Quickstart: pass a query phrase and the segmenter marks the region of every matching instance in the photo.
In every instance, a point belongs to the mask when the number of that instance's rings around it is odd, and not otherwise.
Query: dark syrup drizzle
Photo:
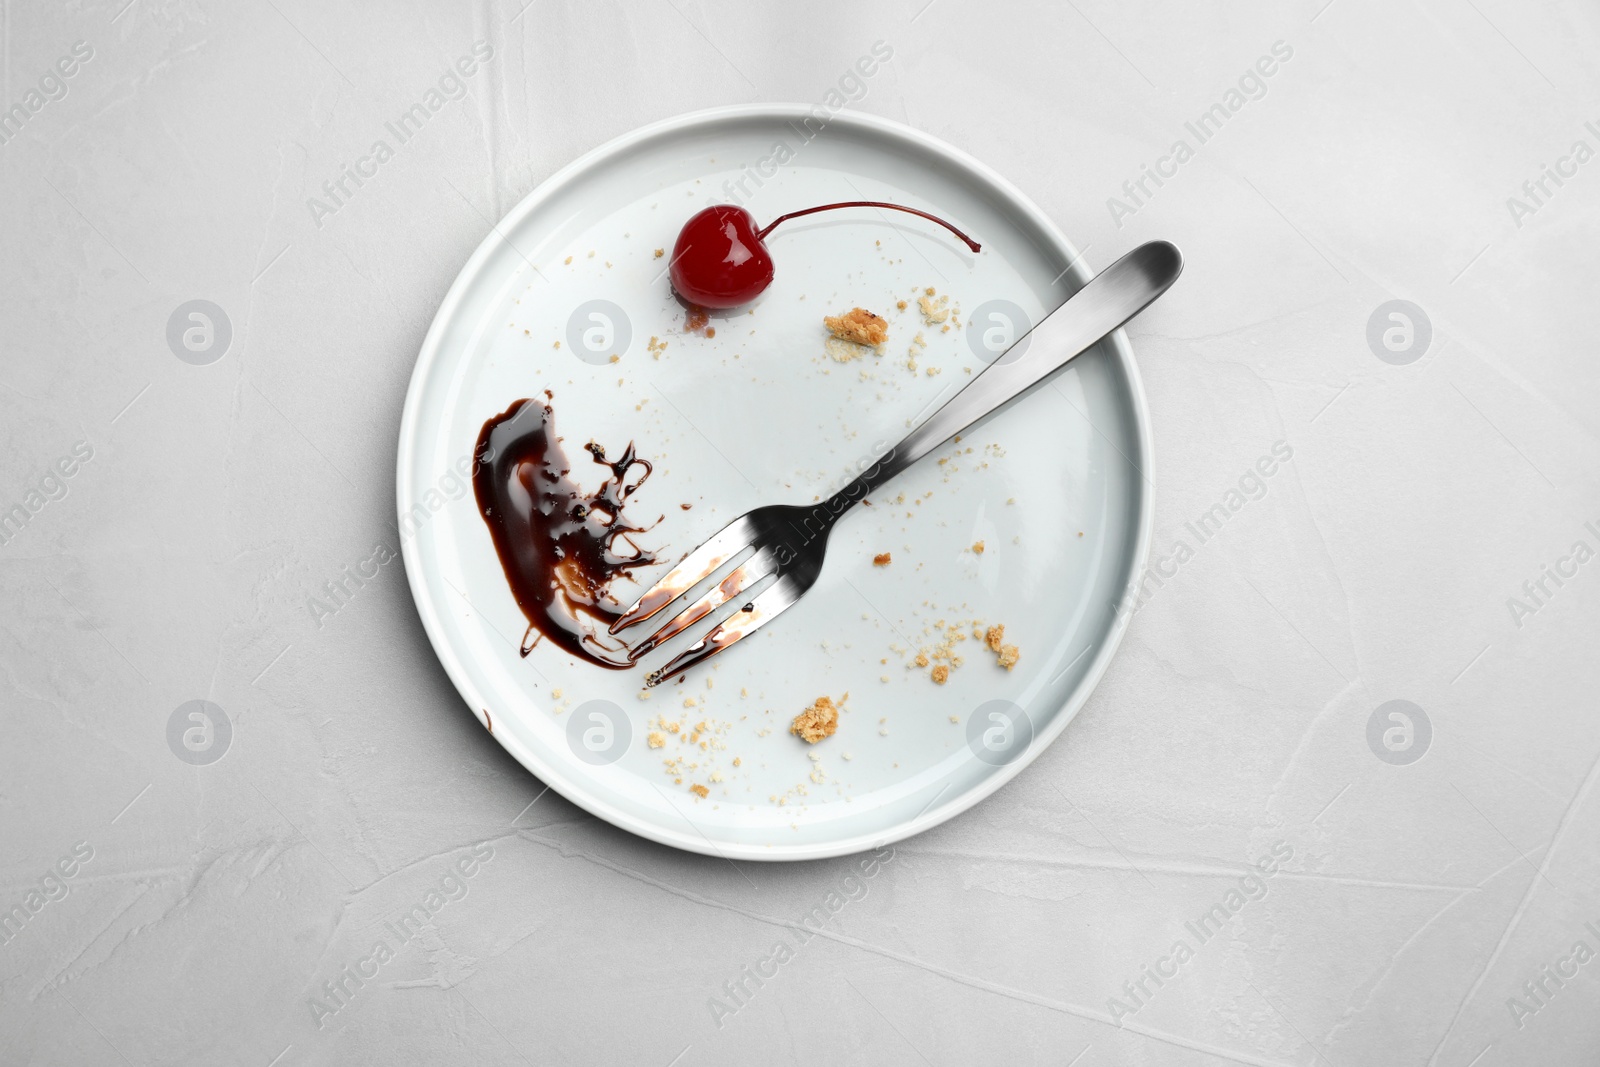
[[[474,489],[479,509],[488,527],[513,596],[529,622],[520,650],[525,658],[543,635],[575,656],[614,670],[634,666],[623,646],[606,644],[600,637],[627,607],[613,597],[608,586],[615,580],[656,562],[656,556],[640,549],[631,537],[649,528],[629,525],[622,514],[626,501],[649,478],[653,465],[637,456],[631,441],[618,461],[608,460],[602,447],[592,441],[585,446],[595,462],[612,472],[597,493],[587,495],[570,476],[572,467],[555,433],[550,405],[534,399],[522,399],[484,424],[477,441]],[[626,481],[634,466],[644,471],[635,482]],[[632,550],[630,555],[618,554],[618,544]]]

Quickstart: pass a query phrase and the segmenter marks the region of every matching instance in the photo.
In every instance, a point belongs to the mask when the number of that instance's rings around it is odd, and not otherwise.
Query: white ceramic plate
[[[424,341],[406,400],[398,451],[398,502],[407,574],[427,635],[470,710],[526,768],[576,804],[624,829],[682,849],[739,859],[790,860],[846,854],[907,837],[951,818],[1000,788],[1063,731],[1103,673],[1126,625],[1113,608],[1146,552],[1151,526],[1147,410],[1130,350],[1120,332],[1020,402],[905,474],[839,523],[818,585],[782,618],[676,684],[639,696],[643,671],[604,671],[542,643],[525,659],[517,651],[525,629],[465,477],[482,423],[517,399],[551,393],[556,426],[580,476],[600,482],[583,444],[593,438],[616,455],[631,439],[656,470],[628,507],[630,518],[662,521],[640,541],[664,560],[645,584],[733,517],[759,504],[809,502],[836,489],[863,458],[902,437],[917,414],[965,384],[1009,325],[987,302],[1006,301],[1035,321],[1088,278],[1071,245],[1018,190],[974,159],[911,128],[843,112],[822,126],[800,106],[754,106],[699,112],[640,129],[582,157],[526,197],[484,240],[449,291]],[[984,245],[975,257],[939,228],[910,216],[855,209],[790,221],[769,237],[777,280],[754,306],[714,317],[715,339],[688,333],[659,258],[690,214],[713,202],[742,202],[761,224],[789,210],[857,198],[911,204],[950,220]],[[968,633],[946,685],[908,663],[944,638],[936,623],[1002,623],[1022,658],[1009,672]],[[887,315],[891,338],[883,353],[840,364],[825,351],[821,317],[860,305]],[[792,718],[819,696],[849,693],[836,735],[812,747],[787,733]],[[612,335],[584,309],[580,323],[621,358],[574,351],[568,320],[593,300],[611,302]],[[928,286],[960,308],[960,328],[925,325],[915,299]],[[662,719],[683,724],[661,750],[646,743]],[[704,721],[706,746],[679,740]],[[623,584],[616,593],[630,602],[643,587]],[[907,356],[918,333],[917,371]]]

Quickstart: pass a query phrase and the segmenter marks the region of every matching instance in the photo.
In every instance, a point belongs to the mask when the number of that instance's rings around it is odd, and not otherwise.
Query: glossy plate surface
[[[1149,432],[1142,388],[1123,334],[1081,356],[1056,378],[907,472],[839,523],[818,585],[780,620],[682,681],[639,696],[644,671],[604,671],[543,644],[520,657],[526,623],[512,598],[465,473],[482,423],[520,397],[551,395],[556,428],[577,471],[592,488],[604,472],[583,450],[592,439],[617,456],[630,440],[656,468],[627,513],[658,524],[639,541],[663,562],[615,591],[626,602],[732,517],[764,503],[806,503],[828,494],[967,380],[1025,319],[1036,320],[1088,277],[1070,244],[1028,200],[991,170],[941,142],[889,121],[841,112],[822,126],[801,107],[761,105],[695,113],[638,130],[575,161],[527,197],[488,234],[447,295],[426,338],[409,388],[398,449],[398,504],[407,577],[429,638],[469,709],[524,766],[571,801],[618,826],[677,848],[738,859],[791,860],[846,854],[904,838],[952,817],[997,790],[1060,734],[1101,677],[1126,625],[1114,608],[1147,548],[1151,525]],[[663,258],[687,217],[712,202],[743,203],[760,223],[799,207],[862,198],[910,204],[949,219],[984,245],[975,257],[939,228],[910,216],[858,210],[792,220],[769,237],[775,283],[751,308],[713,314],[714,339],[684,331],[684,309],[669,295]],[[821,317],[860,305],[888,317],[891,337],[883,352],[839,363],[825,346]],[[792,718],[819,696],[848,694],[835,736],[811,747],[787,733]],[[1008,672],[974,635],[973,625],[1002,623],[1021,660]],[[914,659],[944,644],[962,661],[941,686]],[[930,287],[960,310],[953,321],[926,323],[916,300]]]

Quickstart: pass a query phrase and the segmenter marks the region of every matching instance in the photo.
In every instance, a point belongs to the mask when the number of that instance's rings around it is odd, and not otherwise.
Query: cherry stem
[[[825,211],[841,208],[865,207],[895,210],[913,214],[938,224],[951,232],[970,248],[973,253],[979,253],[981,246],[951,224],[929,213],[910,207],[884,202],[853,201],[833,203],[781,215],[756,233],[757,240],[764,240],[771,231],[786,220]]]

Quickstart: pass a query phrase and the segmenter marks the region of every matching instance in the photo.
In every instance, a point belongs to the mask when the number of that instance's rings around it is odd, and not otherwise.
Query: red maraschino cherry
[[[818,212],[853,207],[890,209],[920,216],[946,228],[977,254],[982,247],[948,222],[917,209],[884,202],[853,201],[828,204],[782,215],[760,230],[747,210],[733,205],[713,205],[692,216],[682,229],[674,247],[669,269],[672,287],[684,300],[704,308],[727,309],[747,303],[762,293],[774,279],[774,264],[764,242],[773,229],[786,220]]]

